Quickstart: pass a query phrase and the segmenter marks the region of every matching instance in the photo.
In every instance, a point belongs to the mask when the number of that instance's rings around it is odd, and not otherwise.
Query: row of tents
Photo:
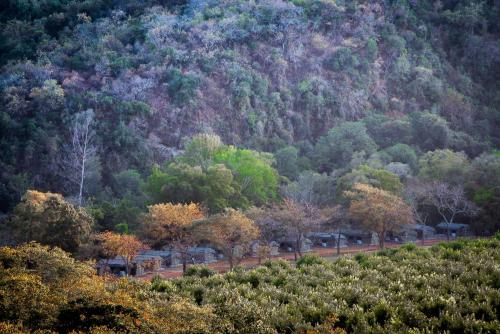
[[[332,248],[353,246],[378,245],[378,239],[375,233],[361,229],[347,228],[334,231],[312,232],[305,235],[300,246],[300,252],[305,253],[310,251],[315,247]],[[434,227],[416,224],[408,225],[399,232],[389,234],[386,241],[400,243],[413,242],[424,239],[444,238],[448,235],[452,238],[469,235],[469,226],[465,224],[448,223],[441,223]],[[166,268],[182,266],[181,255],[173,250],[169,249],[162,250],[147,250],[142,252],[131,261],[131,275],[139,276],[147,272],[154,272]],[[208,245],[203,247],[192,247],[188,249],[188,259],[191,264],[208,264],[224,259],[223,255],[215,248]],[[123,258],[118,257],[111,259],[103,259],[98,262],[98,270],[100,274],[108,273],[120,276],[125,274],[126,263]],[[269,243],[270,256],[277,256],[281,253],[293,252],[295,245],[294,240],[284,238],[279,240],[274,240]],[[252,244],[250,255],[256,257],[257,253],[258,243]]]

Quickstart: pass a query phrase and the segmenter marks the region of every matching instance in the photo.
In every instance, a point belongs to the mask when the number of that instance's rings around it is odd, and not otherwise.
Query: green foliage
[[[214,157],[218,150],[222,149],[224,145],[223,144],[219,136],[211,134],[197,134],[187,142],[183,154],[180,158],[180,161],[184,162],[192,166],[201,166],[203,170],[206,170],[213,162]]]
[[[322,258],[316,255],[305,255],[298,259],[296,263],[297,268],[301,268],[307,266],[315,265],[320,264],[324,264],[325,262]]]
[[[214,157],[214,161],[225,165],[233,172],[236,182],[240,185],[241,195],[248,199],[252,203],[256,205],[262,205],[278,198],[277,190],[278,186],[278,173],[271,165],[273,161],[272,155],[243,149],[239,149],[232,146],[227,146],[224,150],[220,150]]]
[[[390,333],[397,332],[449,330],[454,327],[463,332],[478,330],[493,332],[498,323],[496,312],[498,291],[492,278],[498,275],[494,258],[498,252],[498,240],[480,240],[476,241],[461,241],[440,246],[433,250],[417,249],[412,244],[397,250],[387,250],[377,255],[357,254],[354,259],[342,258],[330,263],[309,256],[303,257],[297,268],[291,268],[287,263],[269,262],[265,266],[247,271],[234,271],[223,276],[213,276],[200,280],[186,277],[173,281],[188,291],[194,299],[199,286],[203,286],[203,303],[215,307],[220,321],[238,322],[234,327],[254,320],[279,332],[300,332],[326,322],[328,317],[334,316],[332,327],[343,329],[348,332],[379,332]],[[244,307],[250,318],[244,321],[236,307]],[[470,295],[462,291],[476,291]],[[255,311],[249,312],[247,307],[253,307]],[[451,251],[454,255],[453,259],[448,257]],[[268,311],[260,314],[260,310]]]
[[[365,48],[366,56],[367,56],[369,60],[373,61],[377,58],[379,51],[378,47],[377,42],[374,38],[370,38],[367,42],[365,46]]]
[[[405,144],[397,144],[392,146],[385,149],[385,152],[391,157],[391,161],[405,163],[412,167],[413,170],[416,170],[418,167],[418,159],[415,150],[409,146]]]
[[[329,131],[327,135],[320,138],[314,149],[318,170],[331,171],[332,169],[344,167],[351,159],[356,152],[363,152],[367,154],[373,153],[377,147],[373,139],[369,136],[365,127],[362,123],[356,122],[345,122]]]
[[[367,165],[362,165],[357,169],[355,169],[338,179],[338,192],[342,193],[347,190],[350,190],[354,184],[359,183],[368,184],[381,189],[389,191],[396,194],[402,192],[403,186],[398,176],[384,169],[377,169],[370,167]]]
[[[336,71],[345,70],[359,66],[359,60],[358,56],[351,51],[351,49],[344,47],[337,49],[326,61],[325,64],[329,70]]]
[[[411,129],[410,122],[405,118],[395,119],[391,119],[385,116],[376,114],[366,117],[363,121],[366,125],[368,132],[379,147],[383,148],[400,143],[407,144],[411,142]]]
[[[152,173],[147,179],[145,189],[150,196],[153,203],[162,203],[166,202],[181,203],[203,203],[209,208],[211,212],[221,212],[227,207],[245,207],[247,203],[245,198],[241,198],[239,191],[239,184],[234,181],[233,172],[222,164],[216,164],[209,167],[205,172],[198,166],[193,167],[183,163],[170,163],[164,170],[154,169]]]
[[[445,149],[447,150],[437,150],[428,152],[422,156],[419,162],[420,168],[419,174],[421,178],[428,180],[438,180],[447,182],[460,184],[464,181],[470,169],[470,163],[466,155],[461,152],[455,152]]]
[[[151,173],[148,177],[145,183],[144,188],[146,192],[150,197],[153,202],[158,203],[163,202],[163,189],[164,185],[168,182],[169,178],[167,174],[161,170],[158,165],[154,165],[151,171]]]
[[[155,166],[146,181],[144,188],[154,203],[170,202],[177,203],[204,203],[213,213],[222,212],[226,207],[245,208],[251,204],[260,205],[277,199],[278,173],[271,165],[273,160],[271,155],[250,150],[240,149],[222,144],[218,136],[199,135],[187,144],[185,153],[174,162],[162,168]]]
[[[166,75],[167,85],[167,90],[169,95],[176,104],[181,105],[193,103],[195,100],[196,91],[199,81],[197,77],[191,74],[186,74],[182,73],[180,69],[175,68],[168,71]]]
[[[194,265],[189,267],[188,268],[184,274],[185,277],[197,277],[204,278],[212,276],[216,273],[211,269],[206,266],[202,265]]]
[[[284,188],[283,192],[286,197],[291,198],[300,203],[308,203],[319,206],[330,204],[332,204],[335,199],[336,178],[329,176],[325,173],[321,174],[307,170],[299,174],[297,181],[290,183]]]
[[[468,187],[472,195],[472,201],[481,208],[477,217],[473,222],[473,228],[479,233],[490,232],[497,231],[500,227],[497,217],[500,215],[500,155],[493,153],[489,154],[483,154],[472,161],[471,167],[467,178],[468,182]]]
[[[291,146],[287,146],[279,150],[273,155],[276,160],[276,168],[280,175],[285,176],[291,180],[295,180],[299,174],[298,157],[298,151],[295,147]]]
[[[450,130],[446,121],[438,115],[427,112],[415,114],[413,118],[411,119],[413,132],[413,138],[420,148],[426,151],[429,150],[446,148],[449,142],[450,134]]]

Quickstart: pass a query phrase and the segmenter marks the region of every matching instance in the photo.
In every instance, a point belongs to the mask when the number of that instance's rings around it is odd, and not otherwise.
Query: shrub
[[[151,290],[155,291],[169,294],[175,292],[176,288],[175,284],[171,281],[163,279],[159,276],[155,275],[157,276],[154,276],[151,282]]]
[[[400,247],[400,248],[405,250],[408,251],[413,251],[417,248],[415,244],[413,243],[406,243],[406,244]]]
[[[303,268],[301,267],[308,266],[318,264],[323,264],[324,262],[324,260],[322,258],[315,254],[308,254],[301,257],[301,258],[297,260],[296,264],[298,268]]]
[[[214,271],[205,265],[192,265],[194,266],[189,266],[184,274],[184,276],[189,277],[199,277],[204,278],[212,276],[216,273]]]

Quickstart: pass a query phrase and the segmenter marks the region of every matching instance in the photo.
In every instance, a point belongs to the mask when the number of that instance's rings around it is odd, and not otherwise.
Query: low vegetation
[[[207,268],[196,266],[190,268],[183,278],[172,280],[153,279],[152,283],[121,279],[109,280],[96,276],[91,265],[78,262],[62,251],[32,243],[16,248],[0,248],[0,330],[4,333],[19,333],[40,330],[54,330],[61,333],[191,333],[389,333],[497,333],[500,325],[498,317],[500,310],[500,237],[492,239],[444,243],[425,249],[409,245],[396,250],[385,250],[373,255],[359,254],[351,258],[340,258],[331,262],[312,256],[303,256],[295,266],[283,261],[266,262],[263,266],[247,271],[238,268],[224,275],[216,274]]]

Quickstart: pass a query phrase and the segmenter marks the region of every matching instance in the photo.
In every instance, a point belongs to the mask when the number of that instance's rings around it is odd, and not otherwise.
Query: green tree
[[[435,114],[428,112],[424,112],[422,113],[416,113],[411,119],[413,134],[413,142],[419,146],[424,151],[446,148],[450,139],[451,131],[445,119]]]
[[[233,146],[229,146],[224,149],[219,151],[214,158],[214,162],[226,165],[233,173],[234,177],[240,188],[241,194],[250,202],[255,205],[261,205],[266,204],[270,201],[276,200],[278,196],[278,173],[272,166],[273,160],[272,155],[245,149],[239,149]]]
[[[428,152],[421,157],[419,162],[420,168],[419,176],[423,179],[428,180],[437,180],[455,184],[463,184],[470,170],[470,161],[464,153],[460,152],[456,152],[446,149],[444,150],[437,150]]]
[[[418,166],[418,159],[415,150],[409,146],[405,144],[399,143],[385,149],[385,151],[391,158],[391,162],[399,162],[404,163],[410,166],[413,170],[417,170]]]
[[[183,162],[192,166],[201,166],[202,170],[207,170],[213,163],[214,156],[218,150],[222,149],[224,145],[221,140],[219,136],[212,134],[197,134],[188,141],[185,145],[185,149],[183,154],[179,160]]]
[[[341,193],[345,191],[351,190],[354,185],[358,183],[362,183],[396,194],[400,193],[404,187],[398,176],[384,169],[376,169],[367,165],[363,165],[356,169],[351,171],[351,172],[344,175],[338,179],[338,191]]]
[[[314,149],[314,153],[318,167],[320,171],[330,171],[336,168],[340,168],[346,166],[351,160],[355,152],[359,152],[363,151],[368,155],[372,153],[376,150],[377,146],[371,137],[368,135],[366,127],[360,122],[345,122],[340,125],[331,129],[326,136],[320,138]]]
[[[321,174],[308,170],[307,170],[299,174],[297,180],[286,185],[283,190],[284,196],[293,200],[299,203],[316,205],[317,206],[321,206],[333,202],[335,199],[336,181],[336,177],[329,176],[325,173]]]
[[[285,176],[291,180],[295,180],[297,177],[299,172],[298,159],[298,150],[292,146],[288,146],[278,150],[274,155],[276,162],[276,167],[279,174]]]
[[[247,199],[240,195],[240,186],[234,179],[232,171],[222,164],[215,164],[208,167],[205,171],[199,166],[194,167],[185,163],[174,163],[168,165],[164,171],[155,166],[152,173],[147,179],[145,189],[150,196],[153,203],[160,203],[167,202],[187,204],[193,202],[203,203],[212,213],[221,212],[227,207],[246,207],[248,203]]]
[[[393,118],[379,114],[373,114],[364,118],[363,121],[367,128],[369,134],[380,147],[383,148],[400,143],[408,144],[411,140],[411,126],[407,117]]]
[[[210,166],[207,171],[204,183],[201,190],[204,201],[203,203],[209,208],[210,212],[215,213],[221,212],[228,207],[247,207],[248,203],[246,198],[242,197],[239,190],[239,185],[234,181],[234,177],[231,171],[224,164],[215,164],[217,165]]]
[[[484,154],[476,158],[472,161],[471,168],[467,180],[467,187],[473,201],[480,209],[477,216],[472,222],[472,226],[478,235],[485,234],[490,234],[500,230],[500,222],[498,218],[500,215],[500,152],[493,152],[488,154]]]
[[[165,172],[161,170],[160,166],[154,164],[151,170],[151,174],[147,178],[144,187],[145,191],[150,198],[153,203],[161,203],[164,199],[164,195],[163,188],[168,181],[169,177]]]

